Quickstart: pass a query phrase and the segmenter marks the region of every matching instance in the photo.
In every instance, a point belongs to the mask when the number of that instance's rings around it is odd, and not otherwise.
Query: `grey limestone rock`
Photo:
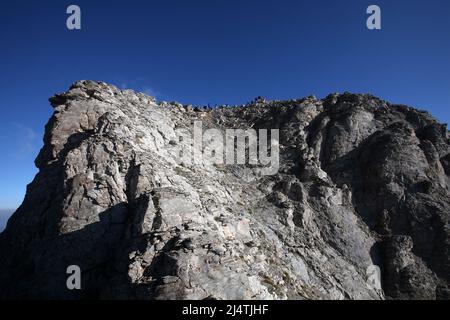
[[[25,201],[10,219],[4,232],[0,234],[0,298],[78,299],[82,298],[127,299],[450,299],[450,147],[447,129],[428,114],[405,106],[392,104],[369,95],[333,94],[321,100],[314,97],[285,101],[270,101],[260,98],[244,106],[212,108],[195,108],[177,103],[157,102],[154,98],[100,82],[78,81],[66,92],[50,98],[54,113],[46,127],[45,144],[36,160],[39,173],[28,187]],[[191,135],[193,121],[202,121],[204,128],[280,129],[279,170],[273,175],[258,175],[255,165],[184,164],[176,161],[175,148],[190,142],[178,139],[177,131],[182,130]],[[79,265],[82,271],[82,290],[67,290],[66,271],[68,265]],[[375,264],[380,270],[381,289],[369,284],[367,269]]]

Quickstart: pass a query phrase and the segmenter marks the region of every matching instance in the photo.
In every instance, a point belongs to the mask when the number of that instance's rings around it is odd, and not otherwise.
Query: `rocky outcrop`
[[[438,124],[429,114],[401,105],[394,105],[368,95],[335,94],[320,100],[313,97],[287,101],[269,101],[259,98],[243,107],[195,108],[175,103],[157,102],[151,97],[98,82],[79,81],[66,92],[50,99],[55,112],[46,127],[45,144],[36,160],[39,173],[28,187],[25,201],[10,219],[4,232],[0,234],[0,298],[223,299],[450,299],[450,147],[446,125]],[[214,128],[222,132],[228,128],[279,129],[279,168],[272,174],[261,174],[262,164],[179,163],[179,147],[191,147],[191,141],[179,138],[179,131],[191,136],[195,121],[202,121],[203,129]],[[66,285],[68,265],[77,265],[81,268],[82,290],[69,290]],[[381,287],[373,283],[371,276],[379,267]],[[204,149],[213,143],[204,140]]]

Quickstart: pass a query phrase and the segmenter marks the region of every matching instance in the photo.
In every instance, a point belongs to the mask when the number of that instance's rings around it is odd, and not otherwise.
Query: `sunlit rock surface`
[[[92,81],[78,81],[66,92],[50,99],[55,111],[46,127],[45,144],[35,162],[40,172],[28,187],[25,201],[9,221],[6,229],[0,236],[0,298],[223,299],[450,299],[450,152],[447,128],[425,112],[400,105],[394,105],[369,95],[333,94],[320,101],[314,97],[285,101],[269,101],[259,98],[248,105],[207,109],[157,101],[143,94]],[[194,121],[202,121],[203,128],[279,129],[280,143],[279,171],[272,175],[258,175],[258,165],[180,164],[176,159],[176,149],[186,141],[178,141],[177,129],[191,134]],[[82,271],[82,290],[68,290],[66,269],[69,265],[79,265]],[[369,276],[374,265],[380,268],[382,289],[378,289]]]

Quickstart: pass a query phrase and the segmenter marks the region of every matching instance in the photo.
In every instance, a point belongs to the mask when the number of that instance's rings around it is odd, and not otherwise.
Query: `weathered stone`
[[[260,97],[246,106],[200,109],[175,103],[158,103],[151,97],[98,82],[78,81],[66,92],[49,99],[56,110],[46,127],[45,144],[36,160],[39,173],[28,187],[26,198],[0,235],[0,298],[235,299],[448,299],[450,290],[450,148],[447,129],[426,113],[386,102],[368,95],[334,94],[322,100],[312,97],[287,101],[268,101]],[[280,129],[280,169],[273,175],[257,175],[257,165],[224,165],[178,163],[174,149],[190,144],[177,138],[176,129],[192,134],[192,123],[201,120],[205,128],[223,129]],[[66,285],[66,267],[79,264],[82,271],[82,290],[67,290]],[[366,272],[371,265],[380,266],[383,291],[370,287]]]

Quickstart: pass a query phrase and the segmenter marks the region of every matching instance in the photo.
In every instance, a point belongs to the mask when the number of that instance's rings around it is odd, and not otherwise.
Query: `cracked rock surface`
[[[66,92],[50,99],[55,112],[46,126],[45,144],[35,162],[40,171],[28,187],[24,202],[10,219],[4,232],[0,234],[0,298],[29,298],[196,299],[450,299],[450,146],[447,128],[425,112],[401,105],[394,105],[369,95],[333,94],[321,100],[314,97],[285,101],[267,101],[261,98],[241,107],[195,108],[177,103],[157,102],[152,97],[99,82],[78,81]],[[256,165],[179,164],[174,153],[183,141],[178,140],[177,129],[192,134],[193,121],[202,121],[204,129],[279,129],[279,169],[274,175],[259,175]],[[82,290],[68,290],[66,269],[69,265],[79,265],[82,272]],[[380,268],[381,289],[369,283],[367,269],[374,265]]]

